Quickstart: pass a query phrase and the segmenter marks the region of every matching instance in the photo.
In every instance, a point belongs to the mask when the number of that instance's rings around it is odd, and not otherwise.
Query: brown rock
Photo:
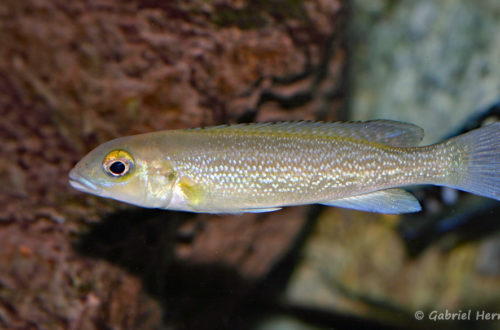
[[[71,166],[94,146],[114,137],[154,130],[259,120],[316,119],[334,119],[344,104],[340,87],[344,64],[344,51],[341,40],[344,18],[341,1],[175,1],[171,2],[148,0],[126,1],[87,1],[5,0],[0,3],[0,154],[0,160],[9,159],[1,167],[0,224],[0,327],[91,328],[102,326],[117,328],[161,328],[160,307],[143,289],[151,276],[178,276],[207,265],[225,265],[221,273],[237,282],[253,281],[264,275],[284,252],[302,223],[303,209],[291,209],[267,215],[185,218],[181,230],[192,223],[202,223],[203,230],[195,231],[191,244],[177,244],[167,249],[175,258],[151,261],[133,275],[107,262],[83,256],[84,251],[75,252],[69,242],[82,240],[81,233],[95,227],[91,224],[118,210],[134,210],[128,206],[77,192],[67,185],[67,174]],[[166,324],[186,324],[185,313],[171,313],[173,292],[153,285],[158,291],[153,296],[162,302]],[[242,295],[232,296],[199,316],[200,324],[236,307],[249,289],[241,289]],[[124,251],[141,250],[145,241],[134,240]],[[185,283],[195,293],[200,291],[199,277]],[[109,236],[102,244],[109,248]],[[141,260],[148,253],[134,256]],[[166,273],[154,271],[173,268]],[[121,264],[106,254],[108,260]],[[176,213],[164,212],[169,218]]]

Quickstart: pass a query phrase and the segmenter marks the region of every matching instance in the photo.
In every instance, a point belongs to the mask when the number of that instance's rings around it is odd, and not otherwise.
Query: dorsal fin
[[[372,141],[382,144],[395,147],[402,147],[417,146],[422,139],[424,134],[423,129],[415,125],[401,122],[386,120],[374,120],[376,121],[358,122],[336,122],[332,123],[303,121],[295,122],[259,123],[245,124],[225,125],[208,127],[196,130],[210,131],[223,133],[262,134],[282,134],[303,135],[333,137],[341,137]]]

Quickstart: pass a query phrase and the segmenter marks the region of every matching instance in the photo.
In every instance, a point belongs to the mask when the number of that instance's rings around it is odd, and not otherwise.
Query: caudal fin
[[[463,170],[458,172],[455,178],[455,184],[451,185],[456,188],[479,195],[495,199],[500,200],[500,122],[495,123],[459,136],[453,139],[465,153],[464,166]]]

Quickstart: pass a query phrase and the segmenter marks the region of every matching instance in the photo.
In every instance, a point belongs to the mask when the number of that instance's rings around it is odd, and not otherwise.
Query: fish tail
[[[495,199],[500,200],[500,122],[495,123],[472,131],[449,140],[451,143],[455,144],[457,152],[462,154],[461,169],[452,176],[452,182],[449,186],[465,191],[479,195]]]

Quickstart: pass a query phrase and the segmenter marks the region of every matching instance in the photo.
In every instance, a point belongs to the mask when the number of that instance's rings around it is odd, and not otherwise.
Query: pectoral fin
[[[321,202],[321,204],[371,212],[375,212],[389,214],[396,214],[416,212],[420,211],[421,207],[417,199],[411,194],[405,190],[395,188],[397,189],[391,189],[383,190],[336,200]]]
[[[189,204],[189,205],[194,206],[198,205],[203,197],[203,191],[200,186],[201,185],[196,184],[194,181],[187,177],[182,177],[179,182],[178,184],[182,192],[185,196]]]

